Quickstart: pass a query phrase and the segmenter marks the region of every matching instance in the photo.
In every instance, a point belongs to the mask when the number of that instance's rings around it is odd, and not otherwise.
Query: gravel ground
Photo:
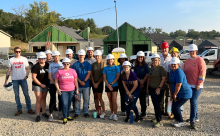
[[[20,97],[23,108],[23,113],[19,116],[14,116],[14,114],[17,110],[13,91],[6,91],[0,86],[1,93],[0,98],[0,105],[1,109],[0,116],[0,135],[91,135],[89,136],[98,135],[220,135],[220,130],[219,123],[220,117],[219,113],[220,109],[220,104],[219,77],[211,76],[207,76],[203,91],[200,96],[198,101],[200,121],[198,124],[199,128],[198,130],[191,130],[189,127],[189,123],[186,123],[186,126],[181,128],[174,128],[169,124],[173,121],[168,119],[164,115],[163,120],[164,127],[158,129],[152,128],[153,124],[149,121],[154,117],[154,112],[152,104],[151,102],[147,110],[148,117],[139,123],[134,122],[134,124],[127,123],[123,122],[125,117],[120,116],[118,121],[107,120],[110,114],[108,99],[106,93],[103,93],[103,97],[107,111],[107,115],[104,120],[102,119],[92,119],[92,113],[94,109],[93,95],[91,93],[90,106],[90,118],[87,119],[80,115],[79,119],[69,122],[65,125],[62,124],[62,120],[58,120],[57,117],[58,112],[54,112],[54,122],[49,122],[45,119],[42,118],[41,122],[36,123],[35,121],[36,115],[31,115],[27,114],[27,111],[24,98],[23,93],[20,93]],[[184,120],[189,118],[189,100],[184,106]],[[35,111],[35,97],[34,93],[30,89],[29,93],[31,98],[32,103],[32,107]],[[118,114],[120,114],[119,98],[118,95]],[[31,78],[29,78],[28,81],[29,88],[31,88]],[[5,77],[0,77],[0,82],[3,83]],[[49,103],[49,94],[47,97],[47,110]],[[139,102],[137,104],[140,112],[140,107]],[[46,113],[49,113],[48,109]],[[73,113],[70,114],[73,116]]]

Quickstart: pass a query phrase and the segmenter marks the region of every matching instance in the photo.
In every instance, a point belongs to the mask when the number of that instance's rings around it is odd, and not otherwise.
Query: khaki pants
[[[166,83],[163,85],[165,86],[165,90],[163,98],[161,100],[160,104],[161,112],[164,113],[162,112],[167,113],[167,108],[170,95],[170,90],[169,85],[170,84]]]

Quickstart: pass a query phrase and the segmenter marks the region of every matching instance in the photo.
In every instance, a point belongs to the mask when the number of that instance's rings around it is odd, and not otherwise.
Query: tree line
[[[54,10],[50,10],[47,2],[40,1],[39,3],[35,2],[29,5],[29,7],[24,7],[26,6],[22,5],[19,7],[15,7],[11,9],[15,12],[13,13],[4,12],[1,8],[0,11],[0,29],[10,34],[15,39],[27,42],[28,41],[46,28],[51,25],[55,25],[71,27],[71,28],[83,30],[87,28],[88,27],[90,27],[90,31],[95,34],[102,35],[102,34],[107,35],[109,34],[109,27],[111,26],[107,26],[100,28],[98,28],[93,18],[89,18],[85,20],[83,19],[74,19],[66,18],[62,17],[60,13],[58,13]],[[186,32],[182,30],[177,30],[174,32],[170,32],[169,34],[165,32],[160,28],[143,27],[138,29],[140,31],[147,35],[151,34],[152,33],[160,33],[169,36],[173,38],[182,37],[186,37],[196,39],[200,38],[205,39],[214,39],[214,37],[220,37],[220,33],[219,32],[214,30],[210,31],[202,31],[200,32],[193,29],[189,29],[188,32]]]

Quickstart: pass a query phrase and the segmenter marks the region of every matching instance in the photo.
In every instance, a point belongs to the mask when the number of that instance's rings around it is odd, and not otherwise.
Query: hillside
[[[28,43],[23,42],[19,40],[17,40],[11,39],[11,47],[9,53],[14,53],[13,49],[15,48],[13,47],[20,47],[21,48],[23,53],[27,52],[28,50]]]

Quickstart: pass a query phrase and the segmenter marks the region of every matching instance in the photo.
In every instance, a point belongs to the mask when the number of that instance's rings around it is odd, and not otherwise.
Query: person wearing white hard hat
[[[50,50],[46,50],[45,53],[47,57],[46,58],[46,62],[50,64],[53,62],[52,59],[52,52]]]
[[[139,97],[140,93],[140,85],[139,87],[138,82],[137,75],[135,73],[131,71],[131,63],[129,61],[125,61],[123,64],[123,72],[121,76],[123,87],[124,87],[126,92],[125,95],[125,101],[128,102],[129,100],[129,104],[127,105],[126,106],[126,112],[127,118],[126,116],[125,122],[129,122],[128,121],[130,117],[130,113],[131,109],[133,110],[136,116],[136,117],[135,121],[138,122],[140,121],[140,118],[136,104],[137,101]],[[131,99],[135,99],[133,100],[131,102]]]
[[[96,63],[96,59],[94,57],[94,49],[92,47],[88,47],[87,50],[87,56],[89,57],[84,60],[87,61],[92,65],[95,61]]]
[[[63,59],[62,62],[64,68],[58,70],[55,75],[55,85],[58,91],[58,93],[61,97],[62,104],[63,122],[64,125],[65,123],[66,125],[67,121],[71,121],[74,119],[69,115],[71,106],[72,100],[74,96],[74,94],[75,90],[77,95],[79,93],[78,88],[77,74],[75,70],[70,68],[71,60],[67,57]]]
[[[165,85],[165,92],[164,96],[161,101],[160,106],[162,111],[162,115],[168,116],[167,109],[169,98],[169,92],[170,92],[168,80],[169,76],[169,69],[168,64],[169,66],[169,61],[170,61],[172,57],[171,56],[169,53],[169,44],[166,42],[162,42],[160,48],[161,46],[161,51],[162,53],[160,55],[160,61],[161,59],[160,65],[164,67],[167,72],[167,77],[164,87]]]
[[[59,51],[54,50],[52,53],[53,60],[54,60],[49,66],[48,77],[50,81],[50,91],[49,89],[50,97],[50,102],[49,107],[50,115],[48,121],[53,121],[53,114],[54,106],[55,106],[54,104],[56,100],[56,94],[57,90],[55,84],[55,75],[58,70],[63,68],[63,66],[61,62],[59,61],[60,59],[60,55]],[[60,95],[58,95],[58,102],[59,100],[58,106],[59,104],[58,109],[59,107],[58,119],[62,119],[63,117],[63,115],[61,111],[62,109],[62,105]]]
[[[102,61],[102,54],[100,50],[96,50],[94,53],[94,54],[96,61],[96,62],[92,64],[91,78],[92,84],[91,84],[94,96],[96,109],[98,109],[99,105],[101,105],[103,111],[100,116],[100,118],[104,118],[106,114],[105,111],[105,107],[104,102],[102,98],[103,88],[104,90],[103,85],[103,76],[102,72],[104,67],[105,67],[105,62]]]
[[[18,115],[22,114],[22,105],[20,101],[19,90],[19,86],[21,86],[23,93],[25,97],[26,105],[27,110],[28,108],[28,113],[31,114],[35,114],[31,107],[31,102],[30,97],[28,91],[29,91],[27,81],[28,76],[30,71],[28,61],[26,57],[21,56],[21,48],[19,47],[15,47],[14,49],[15,57],[10,58],[8,61],[8,66],[7,64],[8,69],[6,75],[5,81],[3,86],[6,86],[7,84],[8,79],[11,72],[11,77],[13,85],[14,95],[15,93],[15,99],[17,106],[17,110],[18,110],[15,114],[15,116],[20,116]]]
[[[140,86],[140,93],[139,97],[141,108],[141,112],[140,117],[141,119],[147,116],[146,111],[147,106],[146,103],[146,83],[149,73],[149,69],[150,69],[148,64],[145,61],[145,55],[143,51],[139,51],[137,54],[137,59],[136,57],[134,71],[136,73],[139,86]]]
[[[120,76],[120,70],[118,66],[115,66],[115,59],[113,55],[112,54],[108,54],[106,58],[107,62],[106,67],[104,67],[103,72],[103,78],[105,82],[105,92],[107,93],[110,105],[111,113],[112,113],[110,117],[108,118],[115,121],[118,120],[117,113],[117,100],[118,86],[118,82],[117,82]]]
[[[150,69],[150,70],[147,82],[147,94],[148,92],[151,96],[151,99],[153,104],[155,113],[155,118],[150,122],[155,122],[154,127],[161,127],[164,125],[161,122],[162,118],[161,113],[162,115],[160,105],[161,100],[164,95],[165,90],[164,85],[166,79],[167,73],[164,67],[160,65],[160,56],[158,54],[154,53],[155,54],[152,54],[151,62],[153,65]]]
[[[184,70],[187,80],[188,83],[192,89],[192,97],[190,100],[190,109],[191,107],[190,114],[190,119],[189,119],[191,126],[192,129],[196,129],[196,122],[200,121],[199,120],[198,115],[198,108],[197,103],[198,97],[199,97],[202,90],[204,81],[205,81],[206,71],[206,65],[204,59],[199,56],[197,56],[198,50],[198,49],[197,45],[193,44],[190,45],[188,50],[190,55],[190,58],[185,61]]]
[[[124,116],[126,115],[125,108],[125,88],[123,87],[122,80],[120,77],[118,81],[119,87],[120,96],[121,108],[121,113],[122,111],[121,115]],[[120,74],[124,73],[123,72],[123,63],[126,61],[128,61],[127,55],[125,53],[121,53],[119,56],[118,61],[120,64],[118,65],[120,70]]]
[[[70,67],[71,68],[73,64],[78,60],[74,59],[73,58],[73,50],[71,49],[67,49],[66,52],[66,57],[70,59],[71,62]]]
[[[185,75],[183,71],[179,68],[180,64],[180,60],[176,57],[173,57],[170,62],[172,70],[170,72],[169,77],[169,81],[171,85],[171,99],[173,102],[172,107],[172,111],[174,115],[174,117],[176,121],[171,124],[176,127],[180,127],[185,126],[185,124],[183,120],[180,107],[189,100],[192,96],[192,90],[187,82],[186,76]]]
[[[90,97],[89,98],[90,90],[90,85],[89,80],[91,73],[91,64],[88,62],[84,60],[86,54],[85,50],[81,49],[78,52],[78,56],[79,60],[73,64],[72,68],[76,71],[78,76],[79,90],[79,97],[80,99],[82,94],[83,96],[83,111],[84,117],[89,118],[88,110]],[[81,103],[77,101],[75,101],[75,113],[74,118],[78,118],[80,114],[80,108]]]
[[[40,109],[42,106],[42,116],[46,118],[47,118],[50,116],[46,114],[46,99],[48,91],[49,82],[48,75],[49,63],[46,62],[46,54],[43,52],[39,52],[37,56],[38,60],[38,63],[33,66],[31,70],[32,74],[32,90],[34,91],[36,98],[36,107],[35,105],[37,115],[36,120],[38,123],[41,119],[40,114]]]

